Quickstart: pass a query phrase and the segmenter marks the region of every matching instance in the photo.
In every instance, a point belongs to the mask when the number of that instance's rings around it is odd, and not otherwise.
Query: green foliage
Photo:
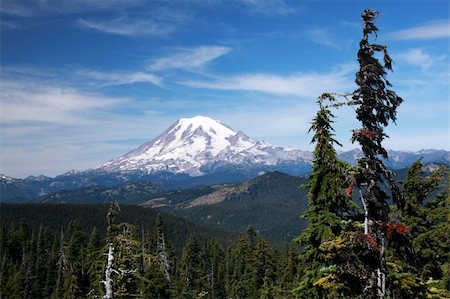
[[[443,185],[439,184],[444,180],[444,175],[448,175],[448,167],[442,167],[427,175],[420,160],[417,160],[408,170],[408,176],[406,180],[403,184],[404,199],[404,204],[398,207],[399,216],[411,227],[412,242],[415,253],[415,269],[422,280],[422,284],[426,284],[428,293],[442,294],[450,298],[450,261],[450,243],[448,237],[450,233],[450,207],[449,188],[448,183]]]
[[[334,285],[324,284],[332,275],[321,270],[328,265],[325,254],[320,247],[323,243],[331,240],[342,234],[345,224],[344,214],[350,210],[349,198],[343,193],[343,187],[346,181],[345,173],[347,166],[342,162],[338,160],[333,144],[339,144],[333,137],[332,131],[333,115],[327,106],[322,105],[324,100],[334,101],[334,97],[326,93],[318,98],[319,110],[311,125],[310,131],[315,132],[312,140],[315,144],[313,170],[310,176],[308,199],[309,205],[308,209],[303,216],[308,222],[308,226],[296,240],[304,247],[300,257],[301,273],[298,284],[294,291],[297,298],[325,298]]]

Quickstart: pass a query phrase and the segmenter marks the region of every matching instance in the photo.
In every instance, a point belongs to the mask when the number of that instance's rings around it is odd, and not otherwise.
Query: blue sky
[[[449,6],[448,1],[433,0],[423,1],[308,1],[259,0],[169,0],[152,1],[130,0],[58,0],[36,1],[1,1],[1,51],[0,172],[15,177],[43,174],[53,176],[73,169],[85,170],[124,153],[155,137],[179,118],[203,115],[217,119],[255,139],[275,144],[308,150],[312,150],[308,128],[317,108],[314,100],[323,92],[350,92],[355,89],[354,76],[357,69],[356,54],[361,36],[361,11],[368,6],[380,11],[378,43],[386,44],[394,62],[394,72],[388,76],[398,94],[405,100],[399,109],[397,124],[389,126],[386,131],[391,138],[384,143],[387,148],[401,150],[418,150],[424,148],[449,149]],[[352,108],[338,110],[335,126],[337,138],[343,143],[343,151],[357,146],[350,143],[351,130],[358,127]]]

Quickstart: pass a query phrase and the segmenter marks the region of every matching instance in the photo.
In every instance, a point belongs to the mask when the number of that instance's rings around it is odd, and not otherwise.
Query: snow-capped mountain
[[[422,159],[422,164],[434,163],[443,164],[441,165],[449,164],[450,160],[450,152],[443,150],[427,149],[423,149],[415,152],[411,151],[405,151],[387,150],[388,154],[388,159],[382,159],[386,166],[393,169],[399,169],[406,168],[410,166],[418,159]],[[345,161],[353,165],[355,165],[358,158],[362,157],[363,153],[360,149],[355,149],[348,151],[344,152],[340,152],[338,155],[340,159]]]
[[[99,166],[97,170],[112,172],[123,172],[140,170],[149,173],[164,171],[174,173],[184,173],[194,176],[199,176],[218,168],[228,165],[237,165],[241,167],[247,165],[260,165],[271,166],[289,162],[310,164],[313,155],[309,152],[270,145],[270,144],[253,140],[241,131],[237,132],[220,122],[204,116],[196,116],[191,118],[184,118],[177,121],[155,139],[124,155],[109,161]]]

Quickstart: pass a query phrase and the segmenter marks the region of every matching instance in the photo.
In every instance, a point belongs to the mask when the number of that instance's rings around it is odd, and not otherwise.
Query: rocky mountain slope
[[[292,162],[310,164],[311,158],[311,153],[299,150],[290,149],[278,146],[274,146],[267,143],[253,140],[241,131],[236,132],[220,122],[204,116],[198,116],[191,118],[184,118],[179,120],[172,125],[158,137],[134,150],[122,156],[109,161],[99,166],[97,170],[112,172],[123,172],[139,170],[150,173],[165,171],[173,173],[185,173],[191,176],[198,176],[210,173],[219,168],[228,165],[242,166],[265,165],[269,166],[287,162]]]

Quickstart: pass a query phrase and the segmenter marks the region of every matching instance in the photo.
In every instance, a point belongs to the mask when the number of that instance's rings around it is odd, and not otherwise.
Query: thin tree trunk
[[[365,212],[364,225],[364,234],[367,235],[369,234],[369,227],[368,212],[368,208],[364,198],[362,194],[361,190],[359,190],[360,194],[360,196],[363,206]]]
[[[104,283],[106,293],[104,297],[102,298],[107,299],[113,299],[113,287],[112,282],[113,284],[112,275],[113,271],[114,273],[113,265],[114,257],[113,253],[114,249],[112,244],[109,244],[109,248],[107,256],[108,256],[108,260],[107,265],[105,272],[105,280],[102,281],[103,285]]]

